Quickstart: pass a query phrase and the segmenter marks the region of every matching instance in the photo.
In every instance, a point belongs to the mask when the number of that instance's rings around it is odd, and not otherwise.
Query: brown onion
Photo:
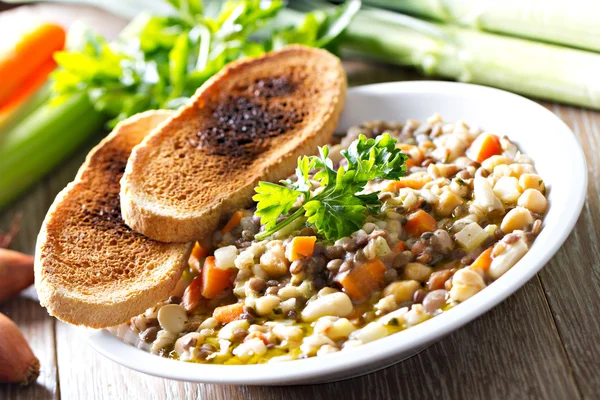
[[[5,249],[0,249],[0,303],[1,303],[11,298],[29,286],[34,283],[34,257],[14,251]]]
[[[39,361],[35,356],[18,327],[14,322],[4,315],[0,313],[0,382],[14,383],[18,383],[24,386],[29,384],[35,381],[39,375],[40,371],[40,366]]]

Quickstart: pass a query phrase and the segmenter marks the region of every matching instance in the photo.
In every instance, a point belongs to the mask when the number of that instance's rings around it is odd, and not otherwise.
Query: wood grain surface
[[[34,292],[30,290],[20,297],[0,306],[0,311],[14,320],[20,326],[42,364],[42,374],[35,384],[24,389],[11,385],[0,385],[0,399],[176,399],[191,398],[214,399],[463,399],[599,399],[600,393],[600,239],[597,229],[600,223],[600,113],[571,107],[542,103],[567,123],[583,146],[588,161],[589,185],[587,202],[574,231],[558,253],[538,275],[496,308],[417,355],[399,364],[365,376],[327,384],[286,387],[257,387],[190,384],[147,376],[120,366],[100,356],[87,345],[85,330],[54,321],[36,302]],[[0,229],[7,229],[14,214],[23,213],[22,229],[13,247],[17,250],[32,253],[36,236],[46,211],[55,196],[74,176],[86,153],[104,135],[100,132],[58,169],[0,214]],[[412,79],[418,78],[414,73],[394,67],[358,62],[344,62],[351,84]],[[556,154],[557,163],[562,155]]]

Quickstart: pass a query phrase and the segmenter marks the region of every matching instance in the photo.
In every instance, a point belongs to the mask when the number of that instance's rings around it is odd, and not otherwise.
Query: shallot
[[[18,383],[24,386],[29,384],[35,381],[39,375],[40,371],[40,365],[39,361],[35,356],[17,325],[11,319],[0,313],[0,382],[13,383]]]

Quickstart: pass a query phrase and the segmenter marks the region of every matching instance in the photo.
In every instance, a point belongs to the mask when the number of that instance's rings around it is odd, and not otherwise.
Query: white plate
[[[517,95],[491,88],[460,83],[416,81],[378,84],[354,88],[348,92],[347,104],[338,129],[343,130],[367,120],[389,120],[404,121],[409,118],[423,120],[438,111],[445,121],[463,120],[500,135],[506,135],[517,142],[520,148],[534,159],[537,170],[549,187],[550,209],[544,221],[545,226],[529,252],[507,273],[487,288],[464,303],[434,318],[407,330],[353,349],[325,356],[274,364],[235,366],[194,364],[176,361],[155,356],[124,343],[105,330],[93,332],[89,339],[90,344],[100,353],[118,363],[141,372],[161,377],[193,382],[229,384],[278,385],[324,382],[363,374],[391,365],[411,356],[494,307],[532,278],[552,257],[569,235],[582,209],[587,187],[587,173],[584,155],[572,132],[562,121],[544,107]]]

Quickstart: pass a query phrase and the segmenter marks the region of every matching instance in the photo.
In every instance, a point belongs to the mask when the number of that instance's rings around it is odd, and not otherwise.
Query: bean
[[[419,304],[423,302],[423,300],[427,294],[426,290],[420,289],[413,294],[413,302]]]
[[[347,251],[355,251],[358,247],[356,238],[350,238],[349,240],[345,241],[342,245],[344,250]]]
[[[195,337],[190,337],[186,339],[182,346],[185,351],[189,351],[191,349],[189,348],[194,348],[196,347],[198,343],[198,339]]]
[[[248,332],[246,329],[242,328],[235,328],[233,331],[233,338],[239,341],[243,340],[248,334]]]
[[[403,251],[394,257],[394,259],[392,263],[393,268],[397,269],[402,267],[407,264],[413,260],[413,254],[409,251]]]
[[[200,349],[199,353],[198,354],[199,358],[203,360],[206,360],[208,356],[209,356],[216,351],[216,349],[213,345],[207,344],[203,344]]]
[[[296,260],[293,262],[292,263],[290,267],[290,273],[293,274],[297,274],[301,272],[304,268],[304,262],[301,258],[300,260]]]
[[[426,264],[431,261],[432,257],[430,254],[427,253],[423,253],[418,256],[417,256],[415,260],[420,263],[425,264]]]
[[[437,271],[432,274],[429,279],[428,284],[428,290],[432,291],[444,288],[445,283],[448,278],[453,275],[451,270],[440,270],[442,271]]]
[[[317,256],[318,255],[323,255],[325,252],[325,247],[320,243],[315,243],[313,251],[313,255]]]
[[[338,271],[338,272],[342,273],[350,270],[353,266],[353,262],[349,260],[345,260],[341,265]]]
[[[532,227],[531,233],[535,234],[533,235],[537,235],[540,233],[541,229],[542,222],[540,219],[536,219]]]
[[[325,250],[325,255],[329,260],[339,259],[343,258],[345,254],[345,250],[342,246],[330,245],[332,246],[328,246]]]
[[[512,244],[516,243],[519,239],[519,235],[513,234],[509,234],[511,235],[507,235],[504,239],[504,242],[507,244]]]
[[[329,261],[326,267],[328,270],[333,271],[337,271],[343,263],[343,260],[341,259],[334,259],[330,261]]]
[[[466,169],[461,171],[457,174],[457,178],[458,177],[462,179],[465,180],[469,179],[473,177],[471,173],[467,170]]]
[[[356,239],[356,243],[358,247],[364,247],[368,242],[370,238],[369,236],[361,236]]]
[[[299,236],[315,236],[315,232],[313,228],[311,227],[306,227],[299,231]]]
[[[423,308],[427,313],[432,314],[439,309],[446,303],[447,291],[442,289],[438,289],[440,290],[435,290],[428,293],[423,300]]]
[[[411,253],[416,256],[418,254],[422,252],[425,246],[425,245],[422,241],[419,241],[415,242],[411,249]]]
[[[266,285],[270,287],[274,286],[278,286],[279,284],[280,283],[276,280],[270,280],[266,282]]]
[[[257,292],[261,291],[265,288],[266,284],[265,280],[260,278],[254,277],[248,281],[249,288]]]
[[[298,317],[297,311],[295,310],[289,310],[287,314],[287,318],[292,319],[297,319]]]
[[[383,276],[384,282],[388,283],[391,282],[395,281],[397,279],[398,275],[397,271],[393,269],[387,269],[384,274]]]
[[[255,233],[250,230],[243,230],[242,233],[241,238],[245,241],[251,241],[254,239]]]
[[[363,250],[361,249],[355,253],[355,254],[353,258],[354,262],[359,263],[365,261],[367,258]]]
[[[279,288],[276,286],[271,286],[270,288],[269,286],[265,292],[265,295],[277,295]]]
[[[465,256],[460,259],[461,264],[462,264],[466,266],[471,264],[474,262],[474,258],[472,256],[468,255]]]
[[[140,333],[140,336],[139,334],[141,340],[147,343],[151,343],[155,340],[160,329],[157,325],[153,327],[147,328],[147,329]]]
[[[169,304],[160,308],[158,314],[158,320],[160,324],[165,330],[169,332],[178,334],[184,329],[187,322],[187,314],[184,308],[179,305],[173,304]]]

